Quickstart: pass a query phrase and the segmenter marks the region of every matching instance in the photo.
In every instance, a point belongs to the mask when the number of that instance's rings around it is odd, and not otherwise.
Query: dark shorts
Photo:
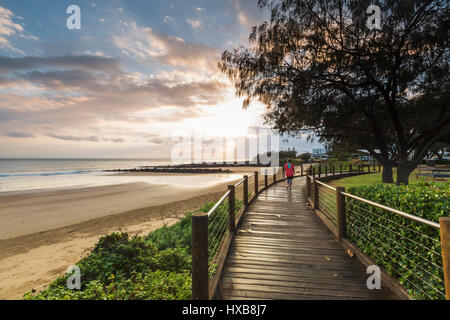
[[[291,184],[293,179],[292,175],[291,177],[287,177],[287,183]]]

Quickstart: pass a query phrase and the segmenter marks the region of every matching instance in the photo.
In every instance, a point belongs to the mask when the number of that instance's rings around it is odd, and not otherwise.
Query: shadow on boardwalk
[[[285,183],[279,183],[262,192],[249,208],[238,229],[238,233],[234,239],[223,274],[220,291],[223,299],[290,299],[294,300],[317,299],[400,299],[387,288],[379,290],[369,290],[366,285],[368,275],[365,268],[355,257],[351,258],[321,221],[312,211],[307,209],[304,190],[305,178],[295,179],[292,191],[287,191]]]

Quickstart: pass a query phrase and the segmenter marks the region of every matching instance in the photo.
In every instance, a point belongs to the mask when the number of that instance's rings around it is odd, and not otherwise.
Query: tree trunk
[[[383,168],[382,173],[382,183],[392,183],[394,182],[393,175],[393,166],[390,164],[382,163]]]
[[[397,170],[397,179],[396,184],[399,185],[401,184],[408,185],[409,181],[409,177],[410,175],[414,170],[417,166],[417,164],[414,164],[410,163],[404,164],[400,163]]]

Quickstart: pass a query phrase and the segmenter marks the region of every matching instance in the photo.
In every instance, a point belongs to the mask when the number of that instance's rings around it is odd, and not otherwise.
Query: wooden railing
[[[234,233],[243,215],[248,207],[258,194],[275,183],[284,180],[283,171],[279,168],[264,168],[249,176],[245,176],[235,184],[228,186],[228,190],[215,204],[207,214],[201,213],[194,214],[192,218],[192,296],[194,300],[206,300],[214,298]]]
[[[248,207],[258,194],[277,182],[285,180],[283,168],[270,167],[262,169],[249,176],[245,176],[235,184],[228,186],[228,190],[215,204],[208,213],[197,213],[192,216],[192,297],[196,300],[206,300],[214,298],[230,246],[237,227]],[[343,166],[327,166],[319,165],[310,169],[313,173],[317,171],[319,176],[334,177],[362,174],[371,172],[371,168],[359,166],[357,170],[350,166],[347,170],[343,170]],[[305,176],[307,170],[301,164],[295,178]]]
[[[367,266],[376,265],[380,267],[382,279],[391,289],[405,298],[436,299],[450,299],[450,217],[440,217],[439,224],[383,205],[345,192],[345,187],[333,187],[322,182],[314,169],[308,172],[306,179],[306,191],[308,201],[314,211],[349,252],[356,255],[361,262]]]

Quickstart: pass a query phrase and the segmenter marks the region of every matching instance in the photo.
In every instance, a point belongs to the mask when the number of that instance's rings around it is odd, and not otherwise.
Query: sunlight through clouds
[[[232,0],[224,0],[225,12],[222,5],[210,3],[200,6],[184,1],[175,1],[171,4],[153,1],[133,5],[133,1],[127,2],[107,0],[101,2],[79,1],[82,12],[82,29],[76,32],[57,24],[59,8],[51,8],[46,5],[34,7],[46,19],[36,22],[32,11],[21,10],[19,18],[14,9],[21,6],[11,0],[5,0],[0,7],[0,94],[0,143],[10,156],[36,152],[36,148],[31,148],[30,143],[43,144],[42,152],[51,153],[53,143],[56,150],[82,150],[88,145],[100,155],[103,149],[116,145],[119,149],[128,144],[134,148],[151,146],[158,154],[169,153],[171,136],[201,131],[206,135],[243,136],[251,126],[263,126],[264,107],[256,104],[247,110],[242,110],[242,100],[236,97],[232,83],[217,67],[223,51],[231,46],[249,43],[245,37],[248,25],[263,18],[254,3]]]

